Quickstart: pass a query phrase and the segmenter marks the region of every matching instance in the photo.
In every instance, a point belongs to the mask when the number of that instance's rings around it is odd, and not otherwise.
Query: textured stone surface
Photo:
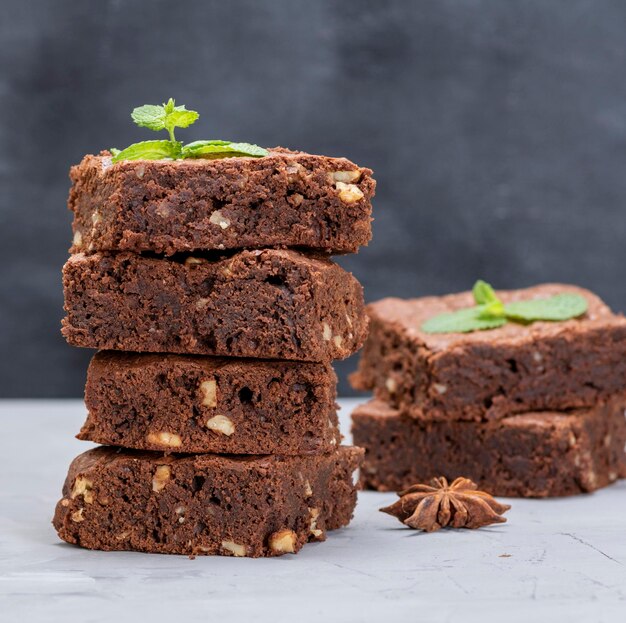
[[[200,621],[209,615],[227,623],[244,621],[318,623],[321,617],[353,623],[389,618],[390,613],[414,621],[416,611],[428,612],[428,621],[482,623],[487,619],[524,623],[545,615],[551,620],[581,623],[622,620],[626,594],[626,544],[623,521],[626,511],[626,480],[591,494],[547,500],[515,499],[506,524],[479,530],[444,531],[423,535],[402,527],[394,518],[377,511],[397,499],[396,494],[361,491],[354,518],[347,528],[330,532],[325,543],[310,543],[295,556],[267,559],[216,557],[159,556],[129,552],[89,551],[60,542],[49,520],[70,460],[88,444],[70,438],[84,418],[84,405],[77,401],[0,401],[0,416],[8,439],[29,439],[28,445],[9,443],[0,454],[0,472],[13,475],[4,482],[0,515],[0,584],[4,619],[20,620],[27,611],[29,620],[56,623],[85,620],[87,612],[93,623],[133,623],[147,617],[157,621]],[[355,401],[341,401],[343,433],[349,430],[349,412]],[[64,443],[50,443],[62,436]]]

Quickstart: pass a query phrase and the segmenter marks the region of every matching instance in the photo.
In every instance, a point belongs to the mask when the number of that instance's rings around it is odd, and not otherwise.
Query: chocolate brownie
[[[138,354],[104,351],[95,355],[89,367],[85,394],[88,416],[78,438],[102,444],[147,450],[159,450],[192,453],[279,454],[286,455],[330,452],[340,441],[335,401],[336,377],[329,364],[215,358],[182,355]]]
[[[623,395],[593,407],[564,412],[526,413],[488,422],[445,421],[428,423],[401,414],[383,402],[374,400],[357,408],[352,414],[354,443],[365,448],[366,453],[360,479],[364,486],[382,491],[399,490],[443,475],[450,480],[462,476],[475,481],[481,488],[495,495],[521,497],[562,496],[592,491],[626,476],[626,421],[625,417],[626,399]]]
[[[472,293],[407,300],[388,298],[367,306],[371,322],[370,332],[357,372],[351,378],[354,388],[373,389],[376,396],[409,415],[430,420],[468,420],[497,419],[515,413],[542,410],[559,410],[589,406],[623,389],[626,376],[626,318],[613,313],[596,295],[580,288],[558,284],[547,284],[521,290],[497,292],[504,302],[534,298],[543,298],[562,292],[576,292],[588,300],[588,311],[582,318],[561,322],[536,322],[526,325],[511,322],[499,328],[469,333],[427,334],[420,329],[424,321],[441,313],[473,305]]]
[[[367,330],[367,319],[364,313],[362,288],[355,278],[328,259],[301,254],[294,251],[266,249],[240,252],[228,257],[211,260],[194,257],[170,259],[147,257],[131,253],[78,255],[71,256],[64,268],[65,308],[67,312],[62,331],[70,344],[83,347],[143,352],[164,352],[309,361],[327,361],[346,357],[362,346]]]
[[[308,541],[325,539],[325,532],[349,524],[356,501],[356,490],[352,476],[362,460],[362,449],[342,446],[330,454],[293,457],[271,456],[173,455],[100,447],[78,456],[71,465],[53,521],[61,539],[90,549],[123,550],[178,554],[215,554],[257,557],[296,552]]]
[[[345,158],[333,158],[274,148],[267,157],[182,160],[135,160],[112,164],[109,155],[86,156],[79,165],[72,167],[70,175],[72,183],[68,204],[74,215],[74,242],[71,252],[122,250],[137,252],[150,251],[169,255],[183,251],[270,247],[303,247],[337,253],[355,252],[371,238],[371,201],[375,188],[371,170],[359,167]]]

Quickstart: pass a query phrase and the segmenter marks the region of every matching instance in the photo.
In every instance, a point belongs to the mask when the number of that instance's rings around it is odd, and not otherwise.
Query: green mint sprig
[[[175,142],[174,130],[176,127],[185,128],[190,126],[199,118],[199,114],[195,111],[187,110],[184,105],[176,107],[174,99],[170,98],[167,103],[160,106],[154,105],[146,105],[135,108],[130,116],[137,125],[156,131],[165,130],[168,132],[170,141]]]
[[[235,143],[226,141],[212,140],[200,140],[184,145],[182,152],[182,158],[217,158],[238,156],[261,157],[265,156],[268,152],[263,148],[252,144],[244,143]]]
[[[421,328],[426,333],[463,333],[491,329],[503,326],[509,321],[526,324],[536,321],[562,321],[581,316],[587,311],[588,305],[585,297],[574,293],[561,293],[547,298],[523,300],[505,304],[498,298],[493,288],[486,282],[478,280],[472,290],[476,306],[434,316],[423,323]]]
[[[112,161],[116,162],[124,160],[130,160],[145,159],[149,160],[168,159],[180,159],[182,151],[182,143],[177,141],[159,140],[154,140],[150,141],[145,141],[132,144],[124,150],[119,150],[111,149],[113,156]]]
[[[175,139],[175,128],[186,128],[193,124],[200,117],[196,111],[188,110],[183,106],[176,106],[174,101],[171,97],[167,103],[160,105],[144,105],[133,110],[131,117],[137,125],[156,131],[167,130],[170,140],[159,140],[145,141],[133,144],[123,150],[111,149],[113,162],[142,159],[152,160],[163,159],[207,158],[212,159],[240,156],[251,157],[262,157],[268,154],[267,150],[256,145],[219,140],[207,140],[195,141],[185,145]]]

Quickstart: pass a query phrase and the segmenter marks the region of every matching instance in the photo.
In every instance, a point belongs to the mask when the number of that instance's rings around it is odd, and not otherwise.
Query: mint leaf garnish
[[[588,305],[585,297],[574,293],[561,293],[547,298],[516,301],[505,305],[497,296],[492,287],[480,279],[474,286],[472,292],[477,305],[452,312],[440,314],[424,322],[421,328],[426,333],[461,333],[496,328],[504,325],[508,321],[523,323],[530,323],[536,321],[561,321],[579,317],[587,311]]]
[[[492,286],[483,280],[478,280],[473,287],[472,291],[475,301],[478,306],[483,306],[478,316],[483,319],[496,318],[505,318],[505,310],[503,302],[497,296]]]
[[[215,140],[205,141],[200,140],[190,143],[183,147],[182,158],[220,158],[237,156],[260,157],[266,156],[269,153],[263,148],[253,144],[243,143],[235,143]]]
[[[174,142],[166,140],[154,140],[152,141],[146,141],[133,144],[121,151],[117,150],[119,152],[111,159],[114,163],[125,160],[131,160],[144,159],[148,160],[169,159],[175,159],[180,158],[182,146],[181,142]]]
[[[579,294],[571,293],[562,293],[543,299],[535,299],[513,302],[505,305],[505,311],[507,318],[518,321],[527,322],[531,322],[540,320],[549,321],[561,321],[566,320],[580,316],[586,312],[588,307],[586,299]]]
[[[186,110],[185,106],[176,106],[174,101],[171,97],[167,102],[160,106],[152,105],[145,105],[134,109],[131,115],[134,122],[141,127],[145,127],[154,131],[167,130],[171,141],[175,141],[174,130],[177,127],[185,128],[191,125],[199,118],[199,114],[195,111]]]
[[[167,130],[169,137],[169,141],[163,140],[147,141],[133,144],[121,151],[117,149],[110,149],[114,162],[137,159],[158,159],[205,158],[210,159],[240,156],[249,157],[262,157],[268,155],[268,151],[261,147],[247,143],[237,143],[220,140],[209,140],[195,141],[184,146],[175,139],[175,128],[185,128],[193,124],[200,117],[196,111],[188,110],[183,106],[176,106],[175,102],[171,97],[167,103],[160,105],[146,105],[135,108],[130,115],[137,125],[156,131]]]
[[[484,316],[484,306],[475,306],[477,307],[465,308],[452,312],[440,314],[428,320],[422,324],[422,330],[427,333],[462,333],[495,328],[502,326],[506,323],[506,318],[502,317]]]
[[[136,108],[132,111],[131,116],[132,120],[138,125],[155,131],[159,131],[165,129],[165,123],[164,123],[166,114],[165,109],[165,105],[145,105]]]
[[[185,147],[191,150],[195,150],[205,146],[221,146],[230,145],[232,141],[218,140],[199,140],[186,144]]]
[[[504,304],[499,300],[495,300],[481,306],[483,310],[479,313],[481,318],[506,318],[505,308]]]
[[[500,302],[500,300],[497,296],[492,286],[483,280],[478,280],[474,285],[472,291],[475,301],[477,305],[487,304],[496,302]]]

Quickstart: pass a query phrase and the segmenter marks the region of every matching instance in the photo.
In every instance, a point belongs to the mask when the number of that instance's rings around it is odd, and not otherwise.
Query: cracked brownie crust
[[[93,449],[77,457],[71,465],[53,521],[61,539],[90,549],[123,550],[190,555],[211,554],[258,557],[296,552],[308,541],[324,541],[326,532],[346,525],[351,519],[356,501],[356,490],[352,476],[362,460],[362,449],[342,446],[330,454],[301,457],[264,456],[248,457],[220,455],[167,455],[104,447]]]
[[[366,453],[361,473],[361,482],[366,487],[381,491],[400,490],[419,482],[426,482],[435,477],[444,476],[450,480],[460,476],[470,478],[482,489],[499,496],[528,497],[564,496],[593,491],[626,476],[626,421],[625,417],[626,397],[621,396],[587,409],[564,412],[527,413],[492,422],[469,422],[449,421],[426,423],[401,414],[381,401],[373,401],[358,407],[353,414],[353,442],[365,449]]]
[[[290,455],[331,452],[340,442],[335,400],[337,378],[329,364],[215,358],[196,356],[140,354],[105,351],[95,355],[89,367],[85,395],[89,415],[77,438],[102,444],[138,449],[190,453],[277,454]]]
[[[371,170],[358,166],[346,159],[313,155],[276,148],[263,158],[190,159],[173,161],[163,160],[136,160],[112,164],[110,155],[86,156],[80,164],[72,167],[70,175],[72,183],[68,203],[69,208],[74,214],[74,242],[70,252],[111,251],[153,252],[167,254],[203,250],[270,247],[303,247],[333,253],[352,253],[371,239],[371,201],[375,188]]]
[[[622,390],[626,372],[626,318],[613,313],[597,296],[587,290],[562,284],[546,284],[527,289],[498,293],[504,302],[533,298],[547,297],[560,292],[576,292],[588,300],[588,311],[582,318],[561,322],[536,322],[526,326],[510,322],[498,329],[462,334],[426,334],[419,329],[424,321],[438,314],[474,305],[471,292],[446,296],[405,300],[393,298],[384,299],[366,307],[371,320],[370,335],[364,347],[358,370],[350,379],[355,388],[374,391],[376,397],[413,417],[430,420],[469,420],[498,419],[514,413],[542,410],[560,410],[590,406]]]
[[[164,352],[323,362],[347,357],[362,345],[367,331],[367,319],[364,313],[362,288],[353,276],[329,260],[286,250],[245,251],[216,260],[193,257],[166,259],[141,256],[132,253],[77,255],[71,256],[64,268],[65,316],[62,332],[70,344],[82,347],[140,352]]]

